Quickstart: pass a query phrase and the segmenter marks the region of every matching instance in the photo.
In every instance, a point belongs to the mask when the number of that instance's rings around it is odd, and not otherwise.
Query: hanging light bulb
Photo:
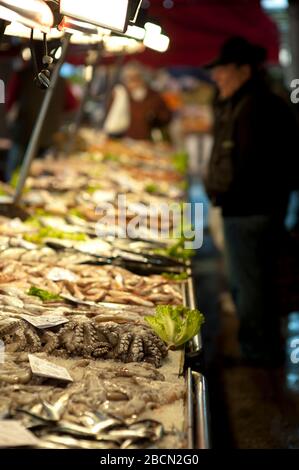
[[[31,52],[30,48],[26,48],[24,49],[23,49],[22,53],[22,57],[25,62],[26,62],[30,61],[32,56],[31,57]]]
[[[0,18],[10,22],[16,21],[30,28],[37,28],[47,33],[54,24],[54,17],[52,12],[48,5],[42,0],[27,0],[21,4],[20,0],[0,0]]]
[[[62,52],[62,47],[59,47],[56,51],[54,56],[57,61],[61,58]]]
[[[145,29],[147,34],[152,35],[157,35],[161,34],[162,30],[161,26],[160,26],[157,24],[150,22],[146,22],[144,26]]]
[[[111,36],[103,39],[104,48],[106,52],[111,53],[118,53],[135,54],[143,51],[144,47],[143,43],[132,38],[127,37],[123,36]]]
[[[132,38],[143,41],[143,40],[145,36],[145,29],[137,26],[135,25],[129,25],[125,35]]]
[[[144,44],[145,46],[158,52],[166,52],[168,49],[170,44],[170,40],[168,36],[161,34],[152,34],[147,31],[144,40]]]

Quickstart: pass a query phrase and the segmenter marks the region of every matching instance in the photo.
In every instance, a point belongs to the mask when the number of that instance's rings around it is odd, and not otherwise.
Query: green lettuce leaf
[[[151,194],[154,194],[159,192],[159,186],[153,183],[152,184],[148,184],[145,188],[145,191]]]
[[[65,232],[49,227],[41,227],[38,232],[34,233],[25,234],[24,239],[29,242],[37,244],[42,244],[45,238],[51,238],[65,240],[76,241],[80,242],[81,241],[88,241],[88,236],[82,233],[69,233]],[[33,222],[31,220],[31,225]]]
[[[40,289],[36,287],[32,286],[28,292],[28,295],[40,298],[43,301],[58,301],[63,300],[60,296],[52,293],[45,290]]]
[[[173,244],[169,247],[160,249],[156,249],[155,248],[154,253],[158,255],[169,257],[185,261],[187,261],[193,257],[195,256],[195,250],[190,249],[186,249],[184,245],[185,245],[186,239],[182,238]],[[191,241],[193,240],[189,240],[187,241]]]
[[[184,152],[178,152],[172,156],[172,160],[174,167],[177,171],[183,175],[187,175],[186,174],[188,170],[188,153]]]
[[[177,348],[182,346],[198,334],[204,322],[204,317],[200,311],[196,310],[192,310],[183,306],[158,306],[156,309],[156,315],[144,317],[146,321],[161,339],[171,348]]]
[[[179,273],[180,274],[174,273],[168,273],[166,272],[161,275],[166,279],[172,281],[182,281],[187,280],[189,276],[187,272]]]

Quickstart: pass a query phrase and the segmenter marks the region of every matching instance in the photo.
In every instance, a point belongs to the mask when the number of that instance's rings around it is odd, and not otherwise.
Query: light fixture
[[[11,22],[16,21],[30,28],[37,28],[47,33],[54,24],[54,17],[52,12],[48,5],[42,0],[28,0],[21,2],[18,0],[0,0],[0,18],[6,21]]]
[[[13,22],[6,27],[5,31],[5,35],[7,36],[20,37],[18,38],[30,39],[31,33],[31,29],[17,22]],[[47,40],[56,39],[60,39],[63,35],[63,33],[59,31],[55,28],[51,28],[47,33]],[[34,39],[36,40],[40,40],[40,41],[44,40],[44,36],[42,32],[36,29],[34,31]]]
[[[97,27],[88,23],[79,21],[68,17],[64,17],[62,21],[58,27],[59,30],[71,33],[71,34],[80,32],[80,33],[89,35],[91,34],[95,34],[99,33]]]
[[[125,35],[126,36],[139,40],[143,41],[143,40],[145,36],[145,29],[135,25],[129,25]]]
[[[22,52],[22,57],[25,62],[27,62],[31,60],[31,56],[32,57],[30,48],[24,48]]]
[[[146,31],[146,33],[152,34],[153,35],[157,35],[161,34],[162,30],[161,26],[157,25],[157,24],[149,22],[145,23],[144,27]]]
[[[158,52],[166,52],[168,49],[170,44],[170,40],[168,36],[161,34],[152,34],[147,31],[143,42],[145,46]]]
[[[57,60],[57,61],[61,58],[62,52],[62,47],[60,46],[56,51],[54,55],[55,60]]]
[[[72,34],[70,40],[71,44],[78,45],[92,45],[99,44],[102,40],[103,39],[101,35],[97,34],[98,35],[87,35],[80,33],[75,33],[77,34]]]
[[[113,54],[121,53],[130,54],[135,54],[143,51],[144,47],[143,43],[132,38],[127,37],[123,36],[110,36],[103,39],[104,48],[106,53]]]
[[[84,72],[84,78],[87,83],[91,83],[92,79],[93,79],[93,75],[94,67],[91,65],[89,65],[85,67]]]
[[[60,0],[60,13],[78,20],[83,21],[118,32],[123,33],[126,31],[129,21],[133,21],[137,18],[141,2],[136,0]]]

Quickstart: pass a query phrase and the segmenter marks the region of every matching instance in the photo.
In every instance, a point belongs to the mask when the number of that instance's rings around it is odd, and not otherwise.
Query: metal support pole
[[[0,44],[2,43],[6,28],[7,27],[9,23],[4,20],[0,20]]]
[[[20,176],[13,202],[16,206],[20,202],[25,184],[31,167],[32,162],[36,156],[38,151],[39,140],[43,129],[49,108],[51,104],[55,89],[57,85],[59,78],[61,68],[65,60],[70,40],[71,35],[66,35],[63,42],[62,49],[62,53],[60,58],[54,69],[50,86],[47,91],[44,99],[37,119],[36,124],[30,139],[26,152],[21,170]]]
[[[196,372],[192,373],[194,384],[195,407],[196,429],[196,449],[205,450],[211,449],[210,421],[207,384],[206,379],[200,374]]]

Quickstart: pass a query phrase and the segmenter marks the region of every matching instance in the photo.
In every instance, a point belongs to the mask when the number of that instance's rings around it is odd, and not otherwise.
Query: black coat
[[[210,162],[208,179],[206,183],[207,189],[213,203],[221,207],[224,216],[237,216],[285,214],[290,191],[299,185],[296,180],[299,176],[299,167],[298,124],[290,106],[281,98],[270,91],[269,87],[262,81],[257,79],[248,81],[230,100],[217,104],[215,115],[215,140]]]

